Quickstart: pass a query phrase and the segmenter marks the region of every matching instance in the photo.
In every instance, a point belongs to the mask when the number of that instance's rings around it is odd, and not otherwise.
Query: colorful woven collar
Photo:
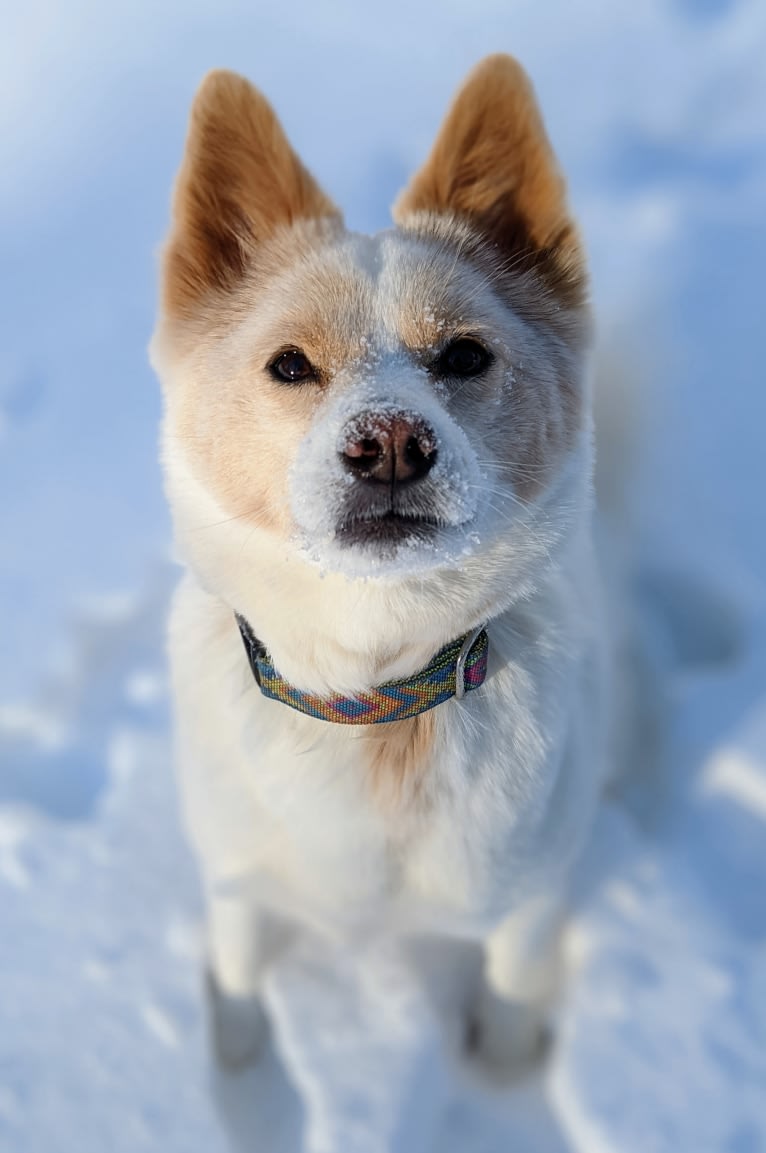
[[[414,675],[386,682],[355,697],[336,695],[324,697],[296,689],[278,673],[271,661],[263,644],[256,637],[245,618],[236,617],[253,675],[263,694],[315,718],[342,724],[368,724],[389,722],[411,718],[440,704],[454,696],[459,699],[482,684],[486,676],[489,640],[485,627],[480,627],[448,644],[424,668]]]

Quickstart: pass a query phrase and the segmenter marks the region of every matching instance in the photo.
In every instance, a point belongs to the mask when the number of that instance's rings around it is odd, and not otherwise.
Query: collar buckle
[[[466,694],[465,679],[465,669],[466,663],[474,644],[487,625],[481,623],[467,635],[462,645],[456,661],[455,676],[455,699],[462,700]]]

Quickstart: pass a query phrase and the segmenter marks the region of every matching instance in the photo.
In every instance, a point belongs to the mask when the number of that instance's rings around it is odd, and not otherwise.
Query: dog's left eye
[[[318,380],[318,374],[306,355],[298,349],[290,349],[279,354],[268,366],[269,370],[274,377],[281,382],[294,383],[312,382]]]
[[[449,344],[442,352],[433,366],[436,373],[441,376],[457,378],[467,378],[476,376],[483,372],[488,367],[492,360],[492,354],[481,344],[472,338],[460,338]]]

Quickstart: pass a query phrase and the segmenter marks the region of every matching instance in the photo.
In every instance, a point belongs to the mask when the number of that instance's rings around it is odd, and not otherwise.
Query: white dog
[[[336,933],[439,933],[486,941],[486,982],[477,1011],[481,1046],[503,1064],[526,1056],[536,1042],[540,1013],[555,986],[557,933],[569,874],[586,837],[604,777],[604,627],[591,532],[591,402],[584,369],[590,330],[583,252],[529,82],[514,60],[498,55],[481,63],[461,90],[427,161],[395,205],[396,228],[372,238],[347,232],[337,211],[290,148],[268,103],[245,80],[225,72],[208,75],[196,99],[164,260],[161,314],[151,353],[165,390],[164,461],[177,541],[188,570],[175,599],[170,629],[181,782],[189,830],[201,863],[208,907],[211,978],[220,1051],[233,1062],[255,1054],[263,1029],[258,988],[278,946],[277,923],[306,922]]]

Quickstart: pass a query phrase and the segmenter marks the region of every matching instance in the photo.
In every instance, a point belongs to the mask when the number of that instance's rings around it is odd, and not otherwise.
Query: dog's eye
[[[490,352],[476,340],[469,338],[461,338],[455,340],[446,347],[437,360],[434,366],[434,371],[441,376],[457,378],[467,378],[479,375],[488,367],[492,359]]]
[[[279,354],[269,365],[269,370],[274,377],[281,382],[294,383],[312,382],[318,380],[318,374],[306,355],[298,349],[290,349]]]

